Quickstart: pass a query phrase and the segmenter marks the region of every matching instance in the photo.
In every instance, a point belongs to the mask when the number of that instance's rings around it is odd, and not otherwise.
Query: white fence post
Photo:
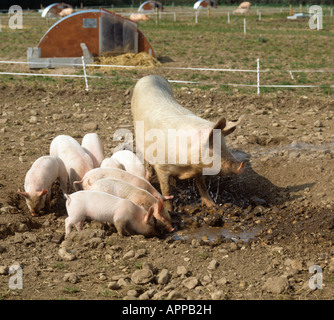
[[[244,18],[244,35],[246,35],[246,18]]]
[[[258,57],[257,62],[257,93],[259,96],[260,92],[260,60]]]
[[[88,82],[86,72],[86,68],[84,58],[84,56],[82,56],[82,62],[84,74],[86,87],[85,89],[88,93]]]
[[[228,20],[228,24],[230,24],[230,12],[228,12],[227,15]]]

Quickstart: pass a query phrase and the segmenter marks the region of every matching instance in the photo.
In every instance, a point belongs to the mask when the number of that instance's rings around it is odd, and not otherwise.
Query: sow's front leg
[[[195,178],[195,182],[201,197],[202,202],[202,206],[212,207],[216,205],[211,198],[207,191],[205,183],[204,176],[200,175],[202,176],[198,176]]]
[[[160,186],[161,192],[163,196],[169,196],[170,194],[169,175],[168,173],[162,170],[156,166],[154,166],[155,171],[156,171]],[[164,203],[165,208],[169,211],[172,211],[172,206],[170,200],[165,200]]]

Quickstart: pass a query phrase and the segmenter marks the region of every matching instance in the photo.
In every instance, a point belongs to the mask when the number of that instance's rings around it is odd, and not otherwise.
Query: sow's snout
[[[243,173],[245,169],[245,163],[243,160],[241,163],[236,160],[232,161],[229,161],[222,163],[222,169],[220,173],[220,175],[238,174],[238,175]]]

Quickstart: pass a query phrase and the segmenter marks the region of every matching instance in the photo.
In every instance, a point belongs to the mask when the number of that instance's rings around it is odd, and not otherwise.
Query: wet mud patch
[[[217,245],[221,243],[228,242],[231,240],[239,243],[244,242],[250,242],[256,240],[256,235],[260,232],[260,228],[255,227],[255,228],[250,229],[243,227],[241,228],[233,226],[233,223],[225,223],[223,227],[209,227],[205,226],[197,228],[191,229],[186,229],[177,232],[171,237],[175,240],[183,240],[190,241],[194,239],[207,243],[211,245]]]
[[[332,209],[320,208],[315,206],[285,205],[286,204],[276,205],[269,204],[261,205],[249,204],[246,208],[230,203],[226,203],[223,205],[208,209],[202,208],[200,204],[183,206],[179,206],[177,211],[172,214],[172,221],[175,228],[175,233],[171,236],[173,240],[181,240],[188,241],[192,239],[200,239],[211,244],[234,241],[239,242],[264,242],[268,244],[273,243],[275,240],[289,238],[294,236],[297,238],[316,234],[320,234],[325,239],[331,239],[334,226],[334,217]],[[255,201],[262,200],[258,198]]]
[[[334,221],[333,210],[330,206],[326,208],[311,204],[307,201],[304,203],[299,200],[305,198],[301,193],[307,194],[315,186],[315,182],[307,183],[297,183],[283,187],[277,186],[270,180],[253,169],[251,163],[247,162],[245,173],[239,176],[226,176],[222,177],[212,176],[205,177],[208,192],[216,204],[216,206],[209,208],[201,206],[200,196],[198,192],[193,179],[182,181],[176,180],[173,184],[173,204],[172,221],[176,231],[172,239],[181,240],[196,238],[203,238],[212,243],[220,239],[224,242],[233,240],[251,242],[258,241],[272,243],[277,237],[281,239],[295,235],[303,235],[310,233],[324,232],[329,235],[330,230],[332,230]]]

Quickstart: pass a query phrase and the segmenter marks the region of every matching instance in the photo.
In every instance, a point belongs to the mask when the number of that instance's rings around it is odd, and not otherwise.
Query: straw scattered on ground
[[[96,64],[109,65],[117,65],[132,66],[136,66],[146,68],[153,68],[161,65],[161,63],[152,56],[148,54],[145,52],[141,52],[137,54],[133,53],[128,53],[120,55],[115,56],[113,55],[104,55],[102,56],[97,58],[95,62]]]

